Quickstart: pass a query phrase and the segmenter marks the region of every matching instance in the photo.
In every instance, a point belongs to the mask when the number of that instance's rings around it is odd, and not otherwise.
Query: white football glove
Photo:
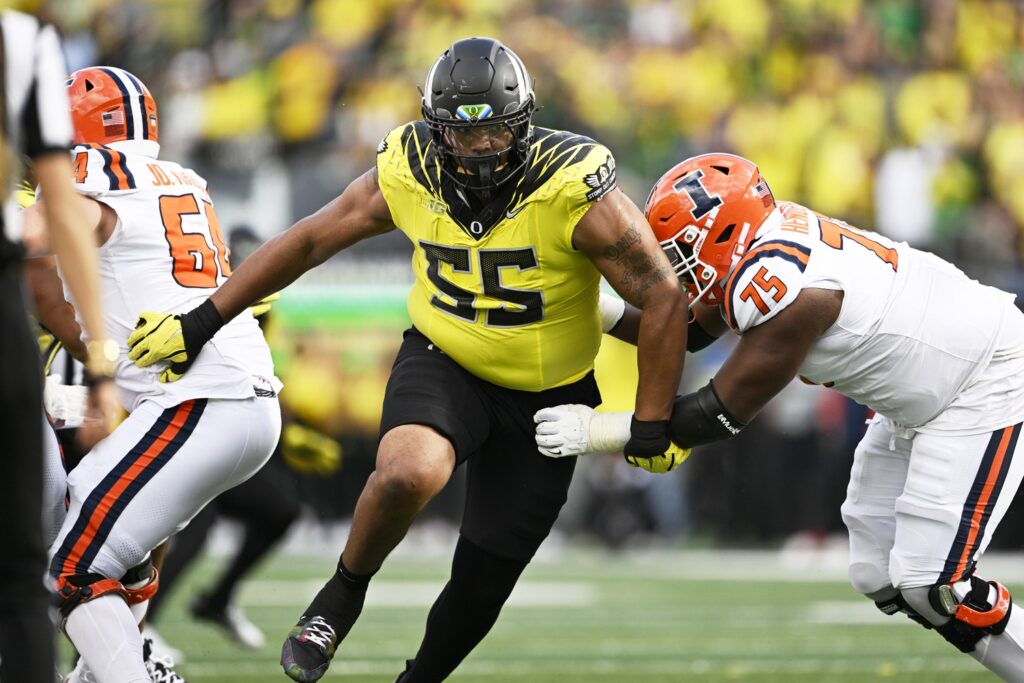
[[[534,414],[534,420],[537,424],[535,437],[539,452],[549,457],[561,457],[620,451],[629,438],[631,413],[597,413],[590,407],[579,404],[567,404],[543,409]]]
[[[44,408],[56,428],[72,428],[82,426],[85,416],[88,398],[88,387],[76,385],[63,385],[61,375],[50,375],[46,377],[44,388]]]
[[[592,408],[579,404],[570,404],[541,409],[534,416],[534,420],[537,424],[535,438],[540,452],[549,457],[561,457],[582,455],[590,452],[589,426],[594,413]]]

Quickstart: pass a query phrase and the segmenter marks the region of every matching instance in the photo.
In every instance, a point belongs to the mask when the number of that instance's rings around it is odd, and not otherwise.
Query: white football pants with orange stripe
[[[51,548],[50,574],[60,588],[69,590],[85,584],[98,593],[123,578],[128,570],[145,562],[151,550],[188,523],[211,499],[251,477],[269,459],[280,434],[280,409],[276,398],[261,397],[246,399],[195,399],[167,409],[145,401],[107,438],[100,442],[67,477],[71,503],[60,533]],[[142,639],[124,596],[114,593],[78,602],[68,609],[65,630],[100,683],[126,683],[149,680],[142,662]]]
[[[1024,438],[1019,440],[1022,424],[1011,425],[993,432],[973,435],[932,435],[897,429],[886,419],[876,415],[857,448],[842,514],[850,534],[850,579],[855,589],[882,604],[885,600],[902,594],[902,608],[908,605],[935,627],[951,620],[933,608],[937,587],[952,586],[962,599],[978,561],[1013,500],[1024,475]],[[1024,613],[1012,609],[1000,635],[985,635],[970,654],[1006,680],[1024,682]]]

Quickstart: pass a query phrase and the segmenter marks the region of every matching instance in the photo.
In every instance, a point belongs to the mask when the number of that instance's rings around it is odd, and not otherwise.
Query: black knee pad
[[[121,582],[125,585],[137,584],[142,582],[151,580],[156,570],[151,557],[147,557],[147,559],[140,564],[129,569],[121,579]]]
[[[986,581],[976,576],[970,576],[971,588],[963,598],[959,598],[951,586],[946,584],[933,586],[929,593],[929,602],[936,611],[952,618],[946,623],[935,629],[961,651],[967,653],[974,651],[979,641],[987,635],[998,635],[1003,633],[1009,620],[1012,607],[1009,591],[997,581]],[[990,596],[994,591],[994,597],[990,603]]]

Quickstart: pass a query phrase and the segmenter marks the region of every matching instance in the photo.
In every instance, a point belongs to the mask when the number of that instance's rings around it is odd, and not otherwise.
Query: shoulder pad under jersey
[[[738,263],[725,288],[725,308],[726,320],[732,329],[741,333],[770,319],[783,310],[795,300],[801,290],[811,251],[810,247],[795,241],[776,239],[771,239],[761,242],[756,242]]]
[[[138,189],[135,175],[128,156],[123,153],[98,144],[90,143],[76,145],[71,152],[74,174],[74,184],[77,191],[87,195],[98,195],[133,192]]]

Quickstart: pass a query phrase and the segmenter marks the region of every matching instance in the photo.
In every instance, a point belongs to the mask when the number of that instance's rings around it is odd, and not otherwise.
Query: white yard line
[[[559,675],[628,676],[630,681],[646,675],[718,675],[726,679],[761,674],[860,674],[882,678],[895,678],[901,673],[927,673],[982,672],[980,665],[968,658],[960,656],[911,657],[894,661],[880,661],[859,656],[846,659],[831,657],[785,660],[732,657],[727,661],[646,658],[642,661],[620,661],[597,657],[585,659],[528,661],[491,660],[474,656],[461,665],[453,680],[495,677],[522,677],[526,679],[540,675]],[[346,659],[340,654],[332,663],[328,679],[346,675],[393,675],[402,669],[403,660],[361,659]],[[208,677],[254,675],[265,674],[277,668],[265,663],[241,662],[209,662],[180,668],[190,675]]]
[[[583,607],[593,605],[596,601],[596,588],[589,583],[565,581],[554,582],[524,581],[518,584],[505,607]],[[243,585],[241,603],[248,606],[293,608],[308,603],[322,586],[323,580],[251,580]],[[371,583],[367,593],[366,606],[387,608],[404,608],[428,606],[432,605],[444,586],[445,580],[427,581],[404,581],[377,579]]]

